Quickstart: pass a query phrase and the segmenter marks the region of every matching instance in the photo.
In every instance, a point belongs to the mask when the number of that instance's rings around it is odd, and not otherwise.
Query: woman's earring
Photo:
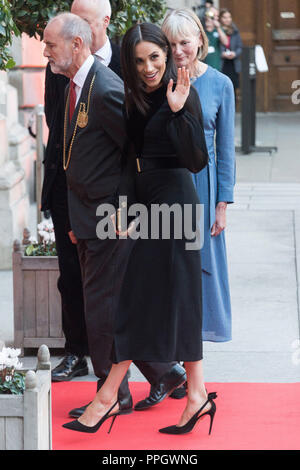
[[[203,49],[200,45],[198,48],[197,56],[199,60],[200,59],[202,55],[203,51]]]

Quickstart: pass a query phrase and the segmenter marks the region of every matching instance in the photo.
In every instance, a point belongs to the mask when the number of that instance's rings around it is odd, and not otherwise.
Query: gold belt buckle
[[[136,158],[137,167],[137,171],[140,172],[141,172],[141,170],[139,158]]]

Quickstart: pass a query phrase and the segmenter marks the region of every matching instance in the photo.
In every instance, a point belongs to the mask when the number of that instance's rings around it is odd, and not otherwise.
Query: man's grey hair
[[[84,20],[78,16],[74,14],[70,13],[61,13],[51,19],[48,23],[48,25],[56,21],[61,21],[61,28],[60,33],[63,38],[67,40],[72,40],[76,37],[81,37],[82,41],[85,46],[90,47],[92,43],[92,33],[89,24]]]

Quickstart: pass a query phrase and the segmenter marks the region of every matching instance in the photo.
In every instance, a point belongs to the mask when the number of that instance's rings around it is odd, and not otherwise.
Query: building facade
[[[242,0],[220,0],[220,8],[226,7],[231,11],[234,21],[240,30],[243,42],[247,46],[252,46],[258,44],[263,47],[270,72],[257,74],[257,109],[264,112],[275,111],[299,111],[299,107],[292,100],[293,91],[300,79],[300,0]]]

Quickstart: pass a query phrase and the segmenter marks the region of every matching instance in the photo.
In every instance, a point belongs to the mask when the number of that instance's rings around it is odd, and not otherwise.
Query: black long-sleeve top
[[[163,86],[158,89],[146,95],[149,106],[149,110],[145,116],[136,108],[132,111],[127,119],[127,133],[130,141],[133,143],[136,155],[143,158],[164,157],[172,157],[177,156],[180,166],[184,167],[195,173],[203,169],[206,165],[208,161],[208,157],[205,140],[202,116],[201,106],[198,94],[195,89],[191,86],[190,94],[182,110],[174,114],[169,106],[166,96],[166,87]]]

